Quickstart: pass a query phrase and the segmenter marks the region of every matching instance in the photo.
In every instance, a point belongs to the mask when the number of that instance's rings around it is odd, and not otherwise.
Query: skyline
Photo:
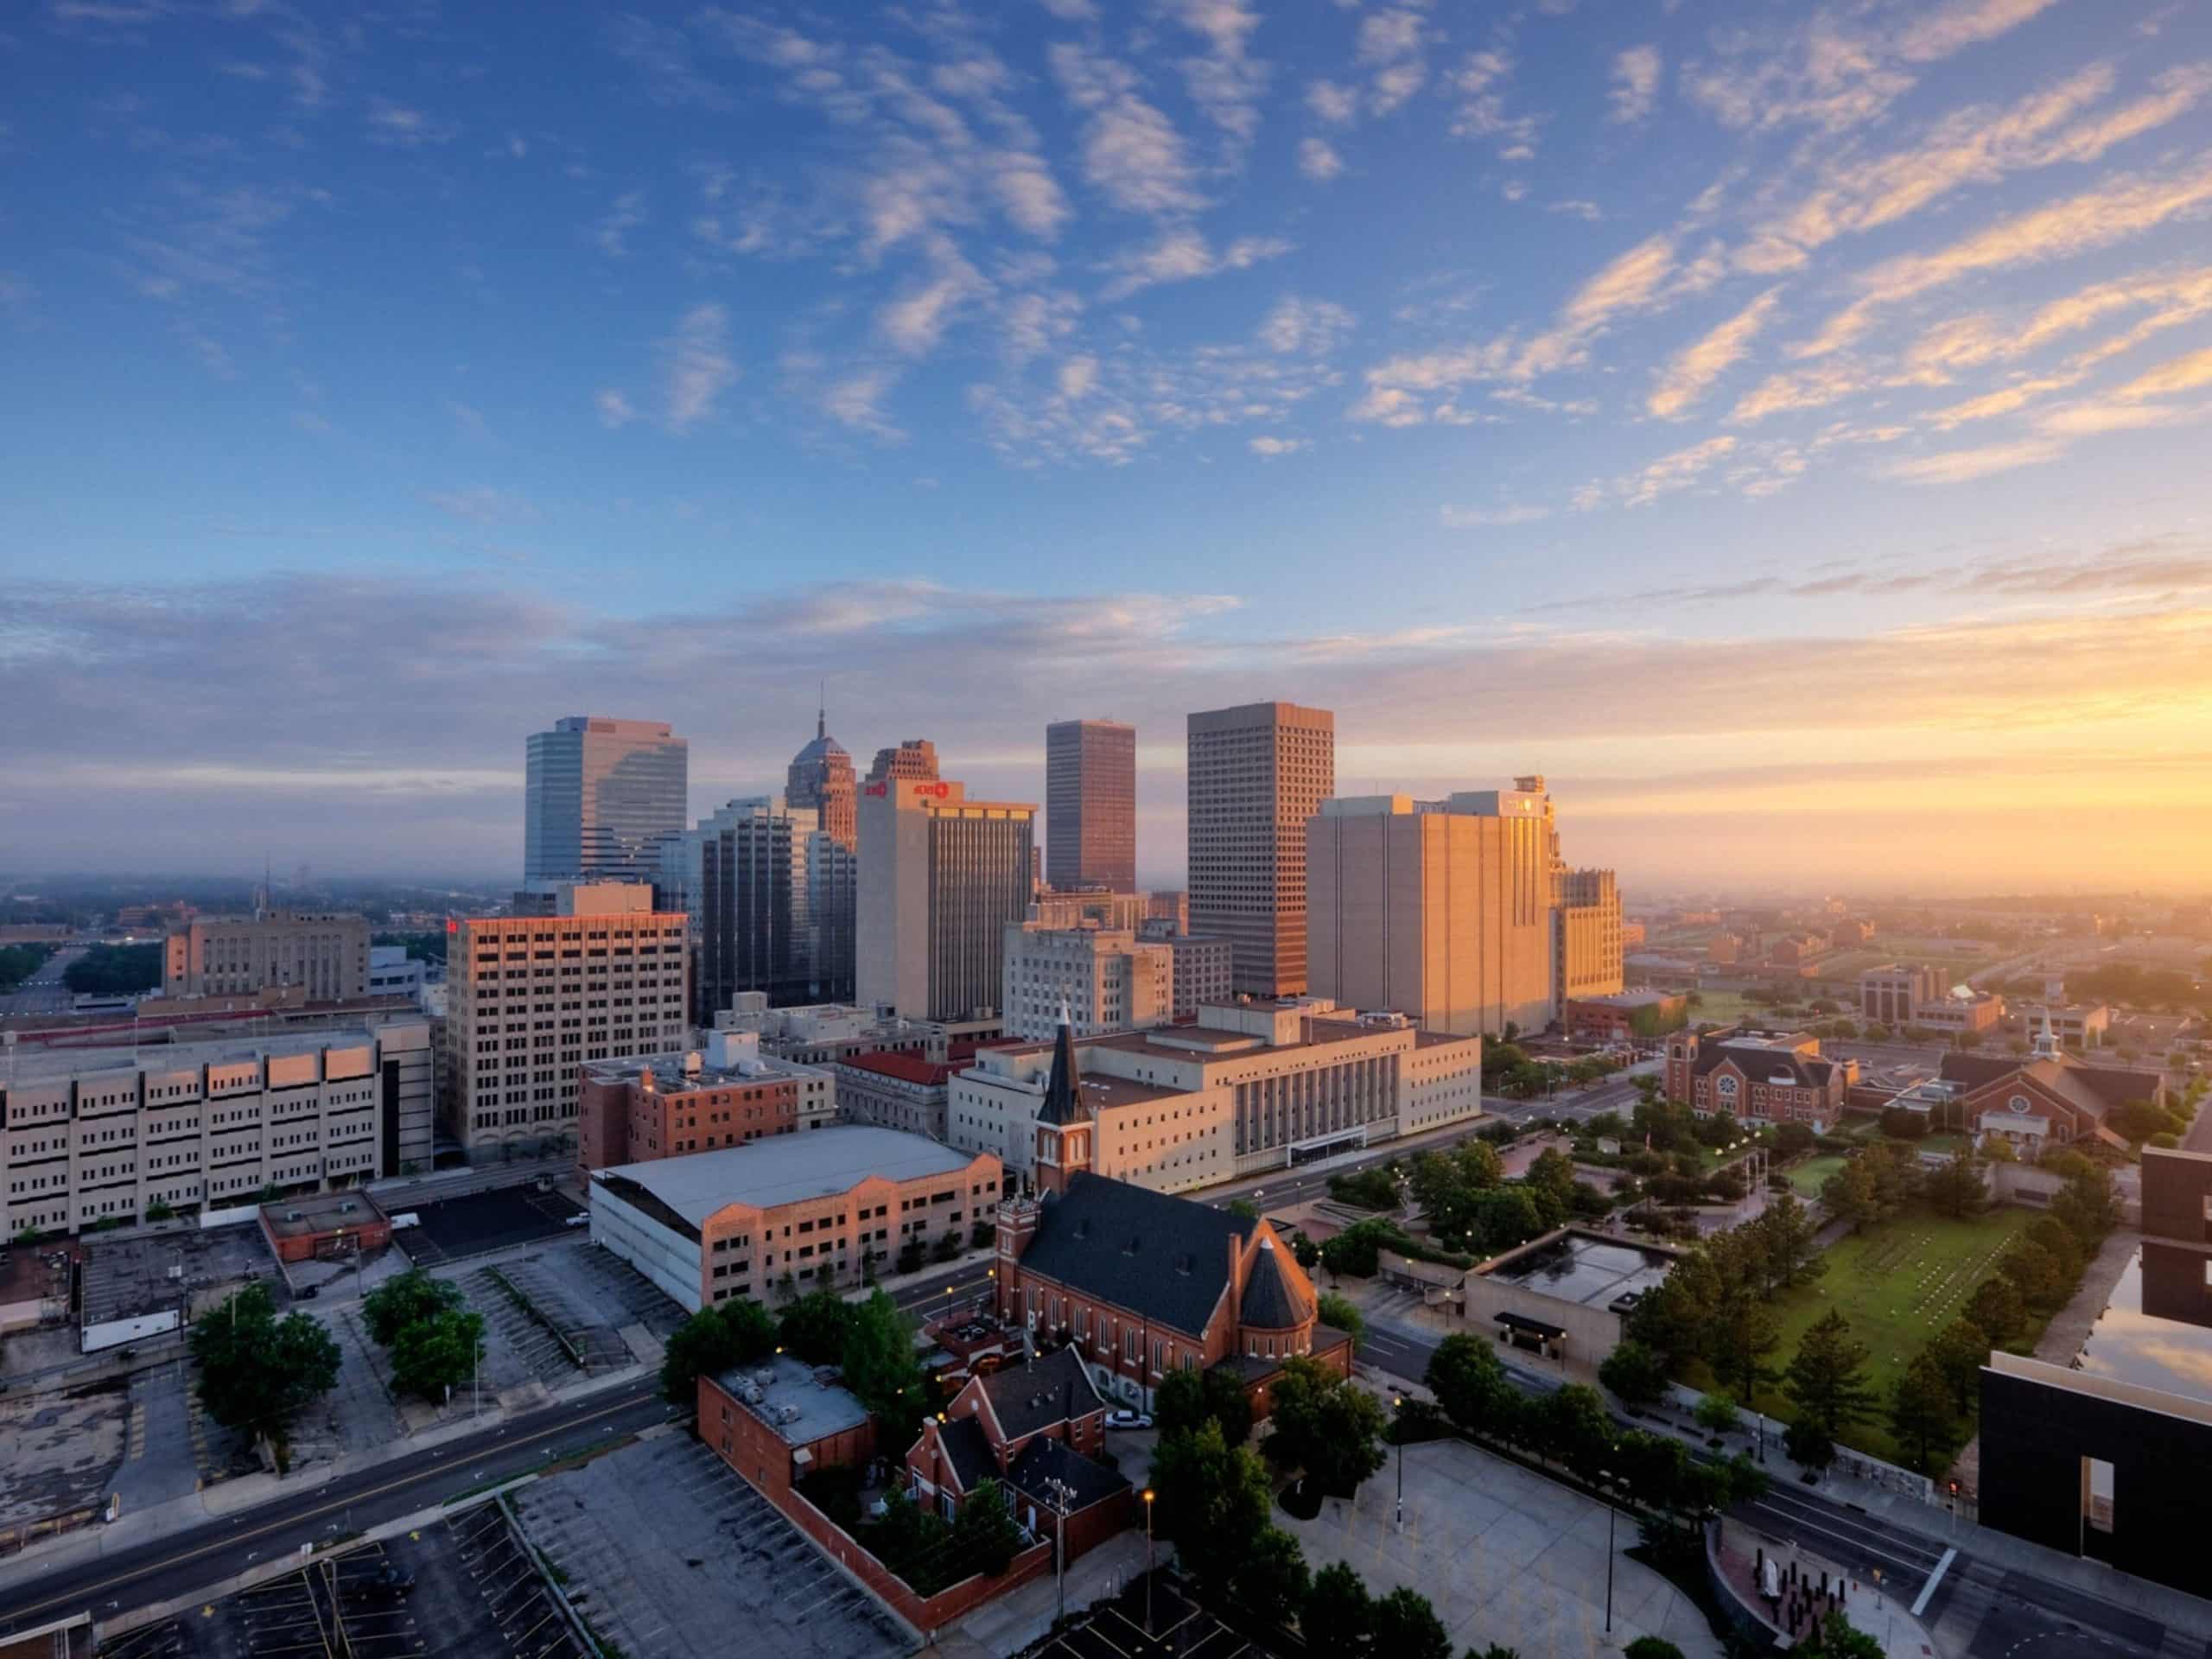
[[[1616,867],[1630,887],[1882,875],[1947,888],[2212,886],[2201,849],[2212,770],[2212,495],[2199,462],[2212,378],[2212,12],[2066,0],[1607,9],[1555,0],[1476,17],[1409,3],[1261,11],[1237,0],[1117,8],[1062,0],[981,22],[951,10],[648,9],[563,35],[410,3],[329,29],[287,5],[51,0],[10,22],[0,57],[25,87],[0,133],[17,180],[0,268],[0,326],[20,394],[0,417],[10,606],[0,623],[0,848],[22,869],[258,867],[262,851],[366,874],[519,872],[523,737],[576,711],[668,721],[694,744],[690,818],[779,785],[827,678],[830,729],[855,756],[921,734],[976,793],[1043,802],[1044,725],[1108,715],[1137,726],[1140,882],[1180,884],[1184,714],[1274,697],[1337,711],[1339,792],[1441,793],[1546,772],[1574,862]]]

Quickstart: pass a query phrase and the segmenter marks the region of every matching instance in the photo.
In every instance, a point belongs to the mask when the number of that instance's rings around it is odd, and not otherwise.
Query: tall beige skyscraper
[[[1190,927],[1194,935],[1226,938],[1232,945],[1235,989],[1264,997],[1300,994],[1307,988],[1306,823],[1334,790],[1333,713],[1284,702],[1263,702],[1188,715],[1187,824]]]
[[[1133,893],[1135,886],[1135,727],[1107,720],[1072,720],[1046,726],[1046,880],[1054,889],[1101,888],[1116,893]]]
[[[1427,1029],[1465,1035],[1502,1033],[1509,1020],[1522,1031],[1541,1032],[1553,1017],[1554,912],[1548,828],[1540,807],[1509,798],[1507,812],[1497,811],[1498,791],[1482,791],[1426,803],[1401,795],[1330,799],[1310,824],[1306,850],[1311,943],[1310,991],[1363,1010],[1402,1012]]]
[[[864,1007],[887,1007],[907,1019],[953,1020],[1001,1005],[1005,926],[1025,919],[1031,893],[1035,804],[967,799],[958,781],[888,778],[863,784],[859,805],[856,1001]]]

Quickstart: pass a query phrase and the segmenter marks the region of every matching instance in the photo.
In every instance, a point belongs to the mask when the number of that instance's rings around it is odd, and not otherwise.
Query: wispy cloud
[[[1109,278],[1100,292],[1108,300],[1123,299],[1150,287],[1198,280],[1249,269],[1290,252],[1294,245],[1283,238],[1270,237],[1241,237],[1217,250],[1195,229],[1179,229],[1164,233],[1155,242],[1117,255],[1109,264]]]
[[[594,395],[594,405],[601,424],[611,429],[619,429],[637,419],[637,412],[626,394],[618,389],[603,388]]]
[[[1344,163],[1334,146],[1323,137],[1310,136],[1301,141],[1299,150],[1299,169],[1308,179],[1325,182],[1340,176],[1344,170]]]
[[[1766,326],[1778,302],[1779,289],[1769,289],[1737,314],[1676,354],[1656,375],[1656,383],[1646,400],[1647,412],[1662,420],[1681,417],[1720,376],[1746,354],[1755,336]]]
[[[1164,112],[1138,95],[1136,77],[1125,65],[1070,42],[1058,42],[1049,48],[1048,60],[1071,104],[1084,116],[1083,149],[1085,176],[1114,206],[1128,212],[1154,215],[1188,213],[1205,206],[1181,136]]]
[[[728,346],[728,318],[725,307],[717,302],[697,304],[684,314],[673,334],[662,342],[665,424],[671,431],[681,434],[715,416],[720,395],[738,379],[739,368]]]
[[[1310,440],[1300,438],[1289,438],[1269,435],[1262,435],[1248,440],[1248,447],[1254,454],[1267,459],[1273,459],[1302,451],[1310,448]]]
[[[629,191],[620,195],[594,229],[594,240],[603,253],[613,257],[623,257],[630,251],[626,240],[630,232],[646,221],[645,197],[641,191]]]
[[[1611,118],[1614,122],[1632,124],[1643,120],[1652,111],[1662,73],[1662,56],[1657,46],[1644,44],[1619,52],[1613,60],[1612,85],[1607,95],[1611,105]]]
[[[1446,505],[1440,508],[1439,521],[1446,528],[1459,530],[1509,526],[1540,521],[1552,517],[1552,508],[1534,504],[1510,504],[1495,507]]]

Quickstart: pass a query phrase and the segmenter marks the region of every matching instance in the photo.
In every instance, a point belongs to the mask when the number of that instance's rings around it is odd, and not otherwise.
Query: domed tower
[[[817,736],[799,751],[788,767],[785,797],[789,805],[817,809],[823,828],[848,851],[857,849],[855,773],[850,754],[826,732],[826,706],[818,709]]]

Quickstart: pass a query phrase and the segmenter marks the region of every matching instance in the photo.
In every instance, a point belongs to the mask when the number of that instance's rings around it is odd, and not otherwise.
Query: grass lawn
[[[1789,1169],[1786,1176],[1801,1198],[1809,1201],[1819,1198],[1823,1185],[1829,1177],[1841,1170],[1847,1160],[1840,1153],[1816,1156]]]
[[[1840,1242],[1826,1255],[1827,1269],[1821,1278],[1779,1298],[1774,1306],[1783,1338],[1772,1358],[1778,1369],[1788,1364],[1805,1332],[1831,1308],[1841,1310],[1858,1340],[1871,1349],[1866,1375],[1885,1409],[1897,1378],[1923,1346],[1960,1312],[1974,1290],[1993,1272],[1998,1255],[2035,1218],[2032,1211],[2006,1205],[1970,1220],[1956,1221],[1920,1215],[1897,1219]],[[1879,1458],[1895,1459],[1895,1448],[1884,1421],[1849,1430],[1846,1442]],[[1770,1415],[1789,1417],[1788,1403],[1778,1390],[1761,1396],[1759,1406]]]

